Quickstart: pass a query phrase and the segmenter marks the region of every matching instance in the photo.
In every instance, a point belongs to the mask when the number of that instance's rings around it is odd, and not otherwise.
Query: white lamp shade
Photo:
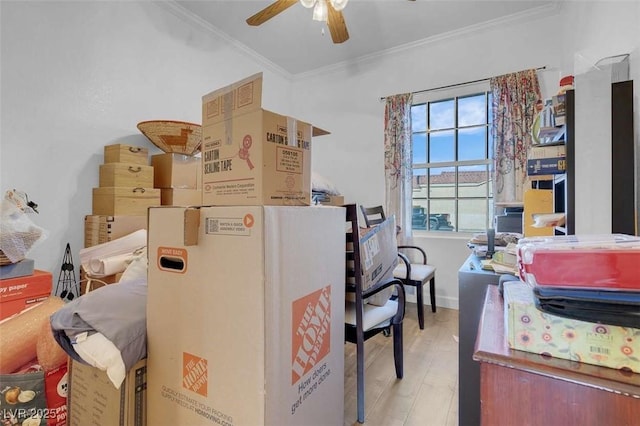
[[[340,11],[344,9],[346,6],[348,2],[348,0],[330,0],[330,2],[332,6],[336,11]]]
[[[322,21],[326,22],[328,17],[328,12],[327,7],[326,0],[317,0],[313,13],[313,20],[318,21]]]

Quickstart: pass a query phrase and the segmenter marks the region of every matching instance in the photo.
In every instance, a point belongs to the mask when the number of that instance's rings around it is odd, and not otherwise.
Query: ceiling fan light
[[[318,21],[322,21],[326,22],[328,17],[328,12],[327,7],[326,0],[317,0],[314,8],[313,15],[313,20]]]
[[[316,0],[300,0],[300,2],[305,8],[309,8],[313,7],[316,2]]]
[[[344,9],[346,6],[349,0],[330,0],[330,2],[332,6],[336,11],[340,11]]]

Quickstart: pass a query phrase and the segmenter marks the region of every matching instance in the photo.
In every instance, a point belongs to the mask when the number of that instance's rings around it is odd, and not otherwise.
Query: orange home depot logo
[[[183,352],[183,382],[182,386],[187,389],[197,393],[207,398],[208,390],[208,373],[207,360],[185,352]]]
[[[297,300],[292,303],[292,386],[330,352],[331,304],[331,286],[327,286]]]

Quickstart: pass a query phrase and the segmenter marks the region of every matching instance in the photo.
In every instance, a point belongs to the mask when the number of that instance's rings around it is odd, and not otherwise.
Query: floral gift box
[[[509,347],[513,349],[590,364],[640,373],[640,329],[587,322],[551,315],[538,310],[535,305],[533,292],[530,286],[521,282],[515,281],[504,283],[505,329]]]

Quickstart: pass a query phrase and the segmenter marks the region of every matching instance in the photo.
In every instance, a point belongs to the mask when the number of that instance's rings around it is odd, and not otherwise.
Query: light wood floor
[[[458,421],[458,310],[438,308],[436,314],[432,313],[429,306],[425,306],[425,330],[418,329],[416,304],[407,304],[407,311],[403,322],[404,376],[401,380],[396,379],[393,358],[392,338],[379,334],[365,342],[365,425],[373,426],[458,426]],[[345,401],[344,426],[357,425],[356,390],[356,369],[355,344],[345,343]]]

